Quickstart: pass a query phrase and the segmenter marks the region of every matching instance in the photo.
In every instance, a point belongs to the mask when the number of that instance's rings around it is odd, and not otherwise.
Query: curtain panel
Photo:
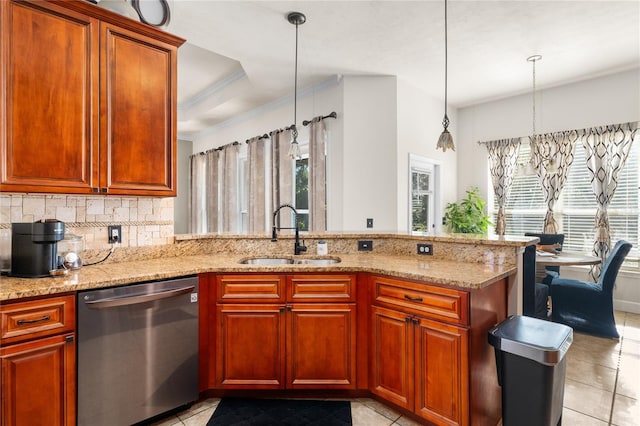
[[[249,139],[248,146],[249,180],[248,187],[248,230],[250,234],[260,234],[266,232],[266,221],[267,217],[266,208],[265,179],[265,148],[266,138],[261,140],[259,136]]]
[[[582,140],[586,155],[587,167],[591,176],[591,184],[597,205],[595,220],[595,240],[593,250],[594,255],[601,258],[602,263],[591,268],[590,273],[595,282],[599,279],[601,267],[610,251],[611,243],[610,228],[607,208],[617,189],[619,173],[623,168],[628,157],[633,142],[638,130],[637,123],[620,124],[594,127],[585,130]]]
[[[489,165],[493,188],[498,206],[497,221],[495,231],[497,235],[504,235],[506,227],[506,218],[504,208],[509,196],[513,182],[514,175],[521,142],[520,138],[511,138],[485,142],[481,142],[487,147],[489,158]]]
[[[573,148],[580,135],[578,130],[570,130],[530,136],[531,157],[540,182],[547,207],[547,212],[544,221],[543,233],[557,233],[558,225],[553,215],[553,210],[568,176],[569,170],[574,159]]]
[[[188,233],[200,234],[206,232],[206,193],[204,190],[206,183],[206,153],[198,153],[190,156],[189,191],[188,212],[189,216]]]
[[[309,231],[322,232],[326,230],[326,137],[324,121],[322,115],[314,118],[310,124],[309,130],[310,134],[309,145],[309,200],[310,204],[309,209]]]
[[[216,150],[210,150],[206,152],[206,176],[204,192],[205,192],[206,201],[205,205],[206,227],[204,233],[217,233],[219,230],[219,219],[220,197],[219,192],[220,156],[220,151]]]
[[[271,206],[274,211],[283,204],[288,204],[293,206],[293,160],[288,156],[289,146],[291,139],[291,130],[276,130],[271,133],[272,153],[271,158],[272,162],[271,167],[272,182],[271,195]],[[282,215],[278,215],[278,223],[272,224],[279,227],[292,227],[292,221],[283,222]]]
[[[222,232],[229,233],[239,233],[239,202],[238,198],[239,192],[238,159],[239,146],[236,142],[225,146],[220,153],[222,167],[221,179],[219,180],[221,188],[221,202],[219,210],[220,211],[222,226]]]

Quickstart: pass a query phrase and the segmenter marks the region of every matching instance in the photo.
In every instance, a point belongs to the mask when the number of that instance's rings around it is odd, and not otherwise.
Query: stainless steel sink
[[[296,259],[280,257],[258,257],[254,258],[241,259],[240,264],[269,265],[284,265],[291,264],[316,266],[327,265],[338,263],[342,260],[338,258],[304,258]]]
[[[342,260],[335,258],[320,258],[318,259],[297,259],[293,262],[296,264],[309,265],[329,265],[338,263]]]
[[[239,262],[242,264],[248,264],[269,265],[293,264],[295,260],[287,258],[247,258],[249,259],[244,259]]]

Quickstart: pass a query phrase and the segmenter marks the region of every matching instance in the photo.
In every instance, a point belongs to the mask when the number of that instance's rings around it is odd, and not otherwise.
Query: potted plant
[[[488,227],[491,223],[489,220],[489,216],[484,213],[486,203],[479,194],[479,190],[476,186],[466,191],[466,197],[458,203],[448,203],[445,212],[445,220],[451,233],[466,233],[483,234],[487,232]]]

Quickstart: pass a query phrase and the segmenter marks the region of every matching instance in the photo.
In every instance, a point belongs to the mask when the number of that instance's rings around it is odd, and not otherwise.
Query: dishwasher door
[[[130,425],[192,402],[198,399],[198,277],[182,278],[78,293],[78,324],[77,329],[78,351],[78,402],[77,425],[120,426]]]

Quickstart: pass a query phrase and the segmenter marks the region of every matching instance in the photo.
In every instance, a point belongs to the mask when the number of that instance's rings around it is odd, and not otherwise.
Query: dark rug
[[[298,426],[352,426],[350,401],[299,400],[287,399],[256,399],[234,398],[223,398],[220,402],[206,426],[260,426],[275,425]]]

